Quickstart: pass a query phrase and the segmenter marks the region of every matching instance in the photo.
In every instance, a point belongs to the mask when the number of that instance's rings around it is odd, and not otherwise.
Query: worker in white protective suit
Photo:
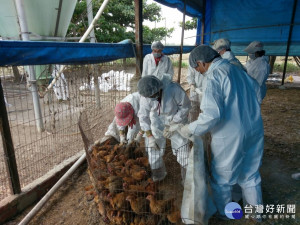
[[[237,66],[241,69],[245,70],[246,72],[246,69],[235,56],[231,50],[230,47],[231,47],[231,43],[228,39],[222,38],[215,41],[213,46],[212,48],[218,52],[221,56],[223,59],[227,59],[230,63]]]
[[[53,89],[56,96],[59,102],[66,101],[70,100],[69,99],[69,94],[67,81],[63,73],[62,72],[59,78],[58,78],[56,82],[53,86]],[[51,78],[55,78],[59,72],[59,71],[61,67],[60,65],[55,65],[51,76],[53,77]]]
[[[204,76],[193,68],[189,66],[188,68],[187,81],[189,83],[190,87],[190,95],[189,97],[191,101],[191,109],[189,113],[189,122],[191,122],[197,119],[198,116],[200,111],[200,106],[203,93],[205,89],[206,80]]]
[[[199,114],[198,120],[184,126],[179,129],[180,134],[188,138],[200,136],[210,131],[212,137],[211,146],[212,155],[211,164],[211,185],[215,204],[221,217],[226,219],[224,211],[226,204],[232,201],[232,196],[231,191],[233,185],[237,184],[242,188],[244,204],[249,204],[253,206],[262,204],[261,179],[259,171],[263,155],[264,135],[260,106],[255,94],[253,86],[254,80],[249,77],[246,72],[231,64],[226,60],[222,59],[218,53],[209,46],[201,45],[194,49],[189,56],[189,64],[198,71],[207,76],[207,85],[202,99],[201,106],[202,113]]]
[[[166,145],[166,138],[170,138],[173,153],[177,158],[177,162],[182,166],[182,180],[185,180],[185,172],[187,164],[189,148],[187,139],[181,136],[176,130],[179,124],[186,124],[188,121],[188,114],[191,107],[191,104],[189,99],[182,87],[177,83],[171,82],[168,75],[164,75],[162,81],[155,76],[144,76],[138,83],[138,90],[141,96],[140,109],[138,113],[141,129],[146,132],[146,144],[149,162],[152,170],[152,177],[154,181],[159,181],[164,179],[166,175],[166,169],[163,161],[163,157]],[[156,114],[155,119],[150,120],[150,113]]]
[[[263,43],[258,41],[252,41],[247,47],[244,51],[248,53],[249,59],[246,64],[247,73],[258,82],[258,83],[260,87],[261,97],[262,101],[266,94],[267,88],[265,83],[269,75],[270,71],[270,69],[269,60],[267,56],[265,56],[265,52],[263,49]]]
[[[153,42],[151,46],[152,52],[151,54],[147,54],[144,58],[143,65],[142,77],[150,75],[154,75],[155,76],[161,80],[163,75],[163,74],[167,74],[171,75],[171,79],[173,79],[174,72],[172,62],[170,58],[162,53],[164,46],[160,41],[155,41],[157,42]]]
[[[106,140],[108,137],[112,136],[122,144],[126,144],[132,142],[136,136],[138,137],[137,141],[140,142],[144,133],[140,129],[139,120],[137,116],[140,106],[140,94],[137,92],[133,92],[135,93],[130,94],[123,99],[116,105],[115,110],[115,116],[113,122],[109,126],[107,131],[106,131],[104,139],[102,141]],[[127,126],[128,127],[127,136],[125,131]],[[141,131],[141,135],[136,135]]]

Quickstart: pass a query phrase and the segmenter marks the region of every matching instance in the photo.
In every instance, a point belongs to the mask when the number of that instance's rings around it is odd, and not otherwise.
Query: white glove
[[[127,144],[127,142],[125,138],[125,135],[120,135],[120,145],[122,145]]]
[[[159,150],[159,148],[154,137],[153,136],[149,136],[151,137],[148,137],[148,147],[153,148],[156,150]]]
[[[196,88],[194,84],[190,85],[190,91],[194,92]]]
[[[176,123],[172,121],[171,121],[170,125],[165,127],[163,134],[164,137],[166,138],[170,138],[173,134],[174,132],[178,130],[182,127],[184,126],[184,125],[180,123]]]
[[[142,139],[143,135],[143,133],[139,132],[138,132],[137,136],[134,138],[134,142],[135,141],[138,143],[140,143]]]
[[[195,88],[195,92],[200,95],[202,95],[203,92],[198,88]]]
[[[171,128],[168,126],[166,126],[163,131],[163,135],[164,137],[169,139],[172,135],[174,133],[169,130]]]
[[[178,130],[178,131],[182,137],[186,138],[192,141],[194,141],[194,137],[190,130],[189,129],[189,124],[183,126],[179,129]]]

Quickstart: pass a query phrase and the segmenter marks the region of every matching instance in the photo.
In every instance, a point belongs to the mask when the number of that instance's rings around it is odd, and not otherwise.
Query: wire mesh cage
[[[49,173],[58,165],[67,160],[80,156],[83,152],[84,147],[80,138],[80,133],[78,129],[77,121],[82,110],[86,110],[90,123],[91,132],[99,136],[104,135],[104,127],[107,127],[113,117],[112,111],[116,103],[133,91],[130,81],[135,71],[135,66],[130,64],[124,64],[124,59],[112,62],[90,65],[67,65],[63,72],[63,76],[54,84],[54,87],[45,93],[46,88],[56,74],[61,65],[37,65],[33,66],[38,82],[36,92],[34,93],[28,75],[28,66],[22,66],[16,67],[21,78],[16,81],[16,76],[11,67],[1,67],[1,81],[6,102],[9,124],[14,146],[17,165],[20,181],[21,188],[23,188],[39,178]],[[13,193],[10,187],[10,178],[7,174],[7,169],[5,163],[6,157],[3,151],[3,146],[1,143],[0,148],[0,200],[1,200]],[[36,107],[33,96],[37,93],[39,106],[40,107]],[[36,114],[36,109],[40,110],[40,118]],[[39,129],[37,124],[40,124]]]
[[[144,142],[138,144],[134,142],[124,145],[120,145],[114,138],[110,138],[100,143],[93,144],[92,137],[88,131],[88,123],[86,115],[82,114],[79,123],[82,137],[84,141],[89,166],[88,171],[92,185],[87,187],[87,191],[94,195],[94,200],[96,204],[104,222],[111,224],[181,224],[181,217],[180,210],[183,191],[183,184],[185,177],[185,170],[187,163],[190,150],[190,144],[189,142],[177,149],[172,149],[169,141],[167,141],[167,147],[160,149],[146,148]]]

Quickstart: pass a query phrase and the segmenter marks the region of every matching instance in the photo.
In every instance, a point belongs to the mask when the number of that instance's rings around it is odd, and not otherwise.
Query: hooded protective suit
[[[191,105],[190,101],[188,97],[185,92],[179,84],[170,81],[169,75],[163,75],[162,84],[163,82],[161,104],[155,99],[141,97],[140,105],[140,109],[138,113],[141,129],[145,131],[151,130],[153,135],[155,138],[160,150],[148,149],[149,162],[152,170],[155,169],[164,168],[164,163],[162,158],[166,144],[166,140],[163,135],[163,131],[166,125],[168,125],[172,122],[173,123],[180,123],[187,124],[188,115]],[[176,131],[170,138],[173,152],[173,154],[177,156],[177,160],[182,167],[186,167],[188,156],[188,148],[181,148],[184,145],[188,143],[188,139],[184,138]],[[179,147],[183,152],[175,152]],[[150,122],[150,112],[155,116],[152,116]],[[146,147],[147,145],[147,138],[146,139]]]
[[[241,186],[243,193],[244,203],[255,205],[262,204],[261,181],[259,170],[261,163],[263,153],[264,135],[260,106],[253,88],[255,81],[248,76],[246,72],[231,64],[226,60],[219,58],[214,59],[206,73],[207,79],[207,85],[202,99],[201,108],[202,112],[196,121],[189,124],[188,128],[190,132],[196,136],[201,136],[207,132],[211,132],[212,139],[211,146],[212,155],[211,168],[212,177],[211,182],[215,203],[220,214],[225,216],[224,209],[227,203],[232,201],[231,188],[236,183]]]
[[[270,66],[268,62],[268,58],[267,56],[263,56],[261,57],[256,58],[253,60],[251,59],[247,61],[246,65],[247,73],[258,82],[259,86],[260,86],[261,98],[262,99],[265,97],[267,89],[266,84],[267,83],[265,83],[269,75],[270,71]]]
[[[134,117],[136,121],[136,123],[132,128],[128,127],[127,138],[128,142],[130,143],[134,138],[139,131],[140,129],[139,120],[137,116],[140,106],[140,99],[141,97],[139,93],[137,92],[133,92],[135,93],[130,94],[120,101],[123,102],[129,102],[132,106],[134,110]],[[116,124],[115,117],[113,121],[109,126],[108,129],[105,134],[105,136],[113,136],[116,140],[120,141],[120,137],[119,132],[121,130],[125,130],[126,126],[119,126]]]
[[[246,71],[246,69],[235,56],[231,51],[226,51],[225,53],[220,56],[224,59],[227,59],[230,63],[237,66],[241,69],[245,71]]]
[[[157,77],[160,81],[165,73],[171,75],[172,80],[173,79],[174,73],[173,67],[171,59],[167,56],[166,55],[162,55],[159,62],[157,66],[156,65],[155,60],[153,54],[148,54],[144,57],[143,66],[142,77],[149,75],[153,75]]]
[[[193,85],[194,85],[196,89],[194,90],[191,88],[190,89],[190,97],[189,95],[191,102],[191,109],[189,115],[189,122],[196,120],[200,112],[200,106],[203,93],[205,89],[206,81],[205,76],[204,76],[199,72],[190,66],[188,67],[187,82],[188,82],[190,86]]]

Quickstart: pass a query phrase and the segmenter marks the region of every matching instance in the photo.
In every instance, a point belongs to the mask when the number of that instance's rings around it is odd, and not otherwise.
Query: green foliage
[[[125,39],[130,39],[135,42],[135,35],[134,31],[135,27],[135,12],[134,1],[130,0],[111,0],[106,7],[103,13],[97,22],[95,28],[95,35],[98,42],[116,43]],[[69,28],[67,35],[70,36],[75,36],[79,37],[82,36],[88,27],[87,11],[86,0],[79,0],[77,3]],[[147,26],[143,26],[143,33],[144,43],[151,43],[155,40],[162,40],[165,36],[169,37],[175,28],[157,28],[151,29]],[[143,0],[143,19],[148,20],[152,22],[156,21],[160,21],[160,13],[161,9],[160,6],[155,3],[147,4],[147,0]],[[93,15],[96,15],[97,11],[101,6],[103,0],[93,0]]]
[[[185,22],[185,30],[189,30],[196,29],[197,27],[197,18],[192,18],[192,20],[188,21]],[[182,27],[182,22],[179,22],[179,26]]]
[[[291,63],[287,63],[286,73],[287,71],[287,73],[294,72],[298,72],[300,71],[300,67]],[[285,63],[280,64],[276,63],[275,62],[273,71],[276,72],[283,72],[284,64]]]
[[[188,63],[182,61],[181,66],[183,68],[188,68]],[[174,61],[172,62],[173,66],[174,67],[179,67],[179,61]]]

